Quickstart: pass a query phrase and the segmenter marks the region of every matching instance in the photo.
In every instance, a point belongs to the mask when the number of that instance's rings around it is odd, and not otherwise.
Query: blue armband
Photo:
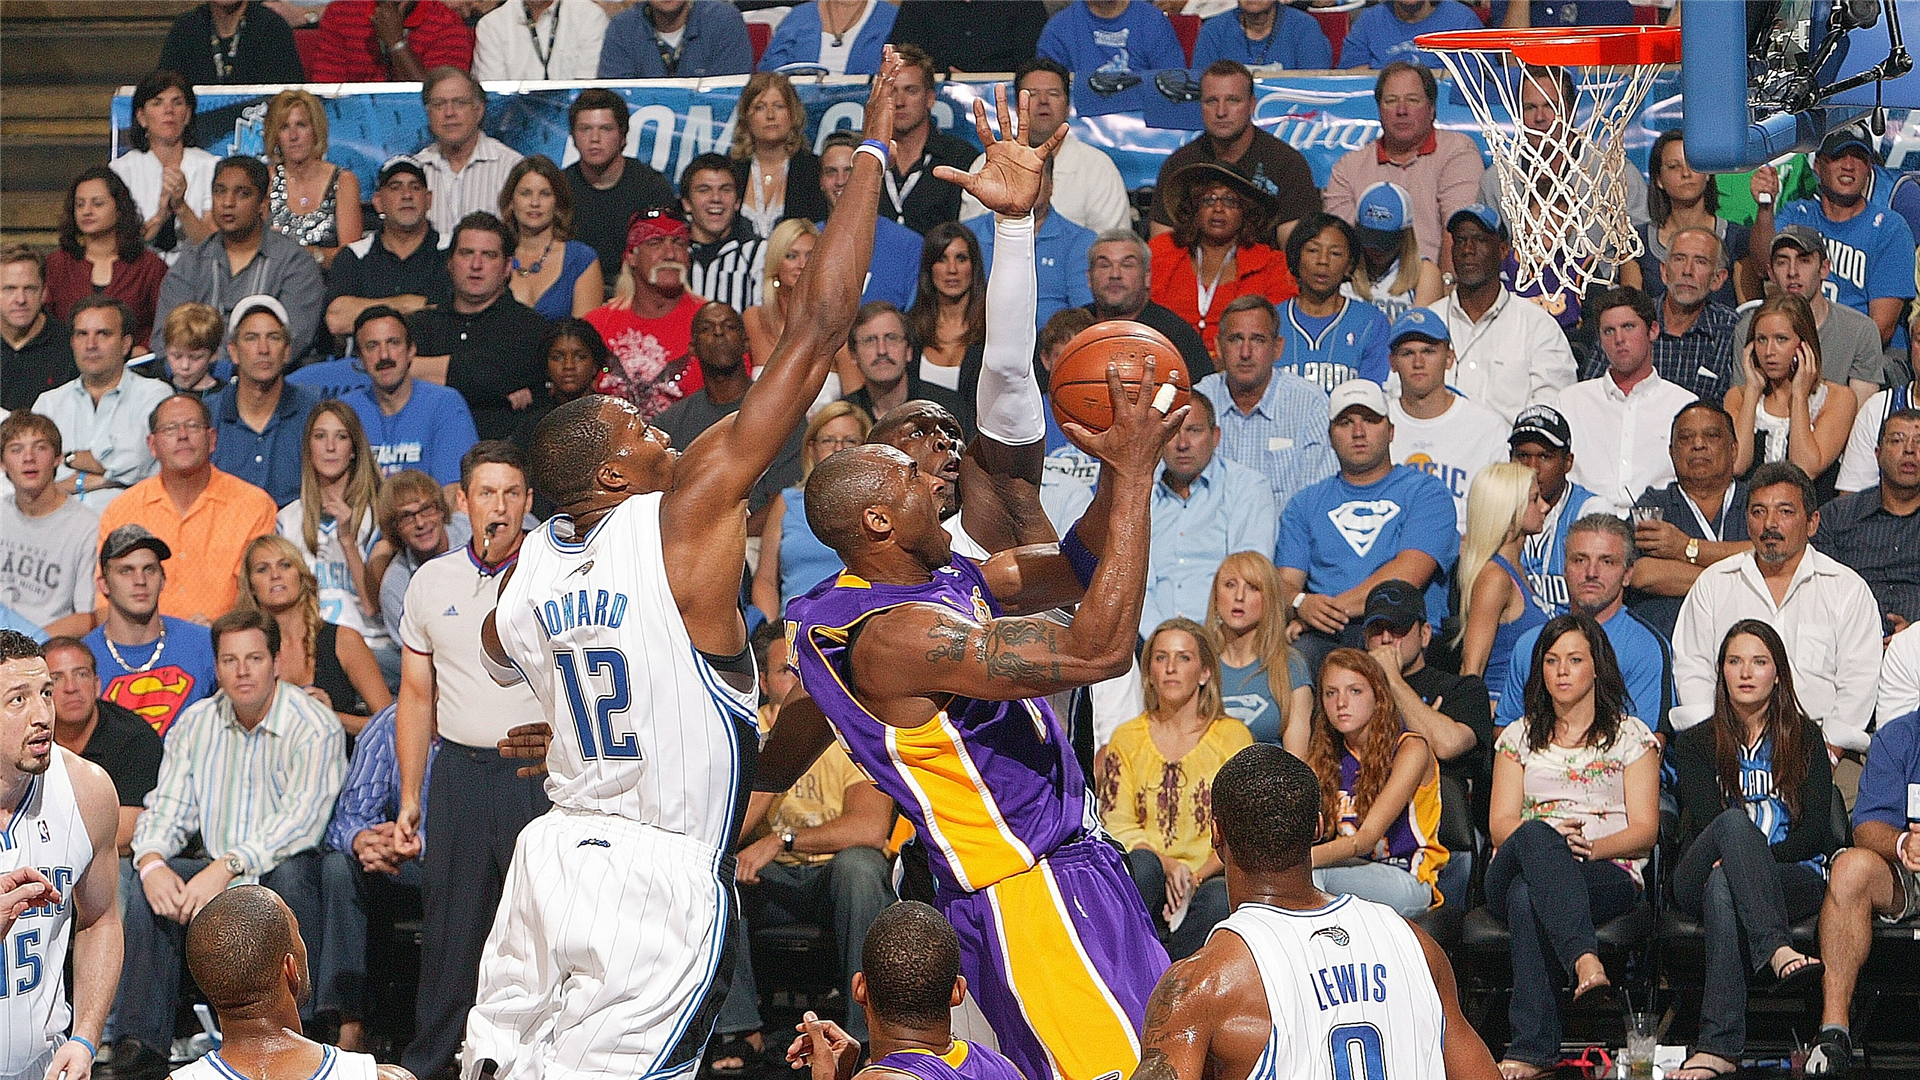
[[[1076,523],[1060,541],[1059,548],[1062,555],[1066,558],[1083,589],[1089,586],[1098,564],[1098,558],[1084,543],[1079,536]]]
[[[78,1043],[86,1048],[91,1058],[97,1058],[97,1047],[90,1041],[77,1035],[70,1035],[67,1040]]]
[[[863,152],[871,154],[877,158],[884,168],[889,165],[889,148],[887,143],[876,139],[866,139],[856,149],[856,154]]]

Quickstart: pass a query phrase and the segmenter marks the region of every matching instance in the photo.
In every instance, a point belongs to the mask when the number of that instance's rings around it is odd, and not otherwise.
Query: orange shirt
[[[137,483],[107,505],[101,516],[100,540],[122,525],[136,522],[167,543],[173,556],[164,563],[167,578],[160,597],[159,613],[204,624],[232,610],[237,598],[241,565],[247,545],[255,538],[276,532],[276,504],[263,490],[213,467],[210,483],[182,516],[157,475]],[[96,609],[105,613],[104,596]]]
[[[1209,351],[1217,357],[1216,339],[1219,320],[1228,304],[1241,295],[1260,294],[1276,304],[1298,295],[1298,287],[1282,252],[1263,244],[1238,248],[1235,259],[1236,277],[1220,281],[1203,320],[1199,305],[1199,283],[1192,252],[1174,245],[1172,233],[1163,233],[1149,241],[1152,255],[1151,299],[1175,312],[1199,331]]]

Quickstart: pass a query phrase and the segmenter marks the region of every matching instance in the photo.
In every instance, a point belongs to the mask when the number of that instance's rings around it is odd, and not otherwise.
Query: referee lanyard
[[[539,35],[537,31],[537,18],[527,18],[526,27],[531,38],[535,56],[541,62],[543,79],[550,78],[549,70],[551,57],[556,47],[560,20],[563,5],[557,0],[551,7],[553,18],[551,32],[544,52],[542,51]]]
[[[1696,520],[1706,539],[1716,542],[1722,541],[1725,524],[1731,507],[1734,484],[1730,483],[1722,497],[1720,511],[1715,521],[1710,522],[1693,499],[1682,489],[1681,494]]]

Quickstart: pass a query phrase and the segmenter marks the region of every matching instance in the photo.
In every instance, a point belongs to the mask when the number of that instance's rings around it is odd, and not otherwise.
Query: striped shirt
[[[400,799],[399,773],[397,763],[395,729],[397,707],[395,703],[375,714],[356,739],[351,762],[325,835],[326,848],[352,853],[352,841],[361,831],[395,819]],[[423,838],[433,761],[439,747],[437,738],[430,745],[427,766],[421,788],[421,813],[419,833]]]
[[[1293,494],[1336,473],[1337,465],[1328,437],[1328,394],[1292,372],[1277,368],[1253,411],[1244,414],[1233,401],[1223,375],[1217,373],[1201,379],[1194,389],[1214,403],[1221,435],[1219,454],[1266,475],[1271,486],[1276,512],[1283,512]]]
[[[187,708],[169,731],[158,783],[147,799],[132,842],[135,863],[150,853],[170,858],[180,853],[196,831],[215,858],[233,854],[247,871],[235,883],[252,883],[290,857],[318,847],[346,772],[343,729],[334,715],[298,687],[281,682],[263,720],[249,731],[238,722],[225,691]]]
[[[511,171],[524,155],[482,132],[465,166],[455,172],[436,141],[412,155],[426,173],[433,198],[428,220],[446,245],[453,245],[455,225],[467,214],[478,210],[498,215],[500,193]]]
[[[691,292],[711,300],[726,303],[737,312],[743,312],[749,307],[762,303],[762,283],[767,242],[756,237],[743,238],[736,235],[714,244],[692,244],[689,275]],[[763,364],[765,358],[755,358]]]

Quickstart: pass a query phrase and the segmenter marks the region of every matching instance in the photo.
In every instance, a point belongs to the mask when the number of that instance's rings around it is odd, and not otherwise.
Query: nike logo
[[[583,574],[591,570],[594,565],[594,560],[589,559],[566,576],[573,576]]]

